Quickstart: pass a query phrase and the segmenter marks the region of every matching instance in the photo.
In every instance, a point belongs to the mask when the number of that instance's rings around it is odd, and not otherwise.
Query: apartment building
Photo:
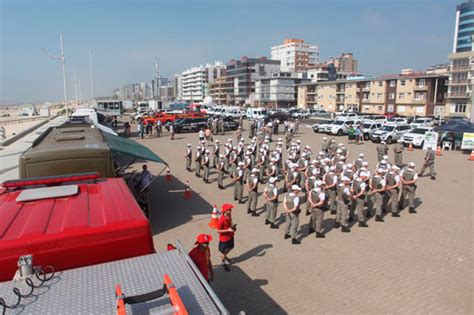
[[[226,76],[222,76],[218,78],[216,78],[213,82],[209,84],[209,96],[211,96],[214,104],[221,105],[227,104],[227,93]]]
[[[288,108],[296,106],[297,100],[297,92],[296,85],[306,82],[310,82],[310,80],[304,77],[303,73],[287,72],[278,72],[270,75],[270,76],[257,79],[255,85],[255,105],[260,107],[277,108]]]
[[[292,39],[288,38],[284,40],[283,44],[271,47],[271,60],[279,60],[281,63],[281,72],[295,72],[304,71],[310,67],[316,65],[319,61],[319,47],[315,45],[306,44],[303,39]]]
[[[445,116],[464,116],[470,118],[471,122],[474,122],[474,99],[473,91],[474,78],[474,0],[469,0],[457,6],[456,11],[456,16],[454,37],[452,53],[448,55],[450,65],[448,71],[449,75],[447,99],[447,104],[445,112]]]
[[[223,75],[225,70],[224,64],[220,62],[216,62],[213,64],[208,64],[190,68],[182,72],[181,77],[181,99],[185,101],[192,102],[202,102],[208,94],[208,84],[213,82],[217,78]]]
[[[354,58],[354,57],[352,53],[343,53],[339,56],[330,58],[324,63],[329,64],[333,64],[338,72],[353,73],[357,73],[358,69],[358,60]]]
[[[351,75],[351,73],[338,71],[334,65],[318,64],[308,68],[305,72],[307,76],[312,82],[331,81],[345,79]]]
[[[255,101],[255,84],[256,80],[262,77],[266,77],[274,73],[280,72],[280,60],[270,60],[265,57],[257,58],[249,58],[244,56],[238,60],[231,59],[226,66],[226,83],[227,105],[233,105],[242,106],[246,104],[254,105]]]
[[[444,97],[446,90],[447,76],[442,74],[410,73],[410,74],[386,76],[377,78],[367,78],[342,80],[304,84],[298,86],[298,107],[320,108],[330,112],[339,111],[357,111],[362,113],[371,114],[397,113],[404,116],[442,114],[445,107],[445,101]]]

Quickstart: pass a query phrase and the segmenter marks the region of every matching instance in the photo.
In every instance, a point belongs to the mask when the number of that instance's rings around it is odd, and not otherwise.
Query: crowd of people
[[[349,150],[341,143],[337,144],[335,140],[324,138],[319,152],[314,152],[310,145],[303,145],[300,140],[293,141],[293,137],[296,132],[295,123],[289,123],[285,129],[285,146],[283,139],[279,138],[272,142],[271,137],[272,130],[267,123],[250,122],[250,143],[246,144],[240,132],[235,142],[231,137],[223,145],[217,139],[212,145],[202,138],[193,153],[192,145],[188,143],[185,154],[186,169],[210,184],[210,172],[213,167],[217,172],[217,189],[227,189],[223,182],[229,179],[234,188],[234,200],[240,204],[246,204],[247,213],[256,217],[260,215],[257,211],[260,185],[264,185],[263,194],[266,215],[264,223],[272,229],[278,229],[277,220],[280,196],[284,197],[281,206],[286,218],[284,237],[294,244],[300,243],[297,237],[299,227],[300,213],[305,212],[309,217],[309,233],[315,233],[316,238],[324,238],[323,220],[328,213],[335,216],[335,228],[341,228],[342,232],[348,233],[353,222],[357,221],[359,227],[366,228],[368,218],[374,216],[375,222],[384,222],[385,213],[391,213],[391,217],[400,217],[400,211],[408,206],[409,213],[416,213],[415,198],[418,175],[415,169],[415,163],[402,164],[403,145],[399,143],[394,147],[395,163],[390,162],[388,156],[388,147],[382,142],[377,148],[378,163],[371,167],[362,152],[353,160],[349,160]],[[429,166],[431,178],[435,180],[434,165],[434,151],[430,148],[427,153],[421,173]],[[244,191],[248,193],[244,202]],[[286,160],[282,157],[286,150]],[[255,129],[252,134],[252,124]]]

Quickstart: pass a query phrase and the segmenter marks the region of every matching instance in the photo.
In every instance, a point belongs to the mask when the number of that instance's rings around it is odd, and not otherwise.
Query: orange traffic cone
[[[474,161],[474,150],[472,150],[470,156],[469,160],[472,161]]]
[[[208,225],[211,229],[215,229],[217,228],[218,218],[218,212],[217,207],[218,206],[214,205],[211,216],[211,219]]]
[[[436,156],[442,156],[441,147],[439,146],[437,146],[436,152]]]
[[[168,166],[166,170],[166,174],[165,178],[167,182],[171,182],[172,180],[172,178],[170,173],[170,169]]]
[[[191,199],[191,193],[189,184],[189,180],[187,180],[186,183],[186,187],[184,193],[184,199]]]
[[[412,143],[409,143],[409,146],[407,151],[413,151],[413,147]]]

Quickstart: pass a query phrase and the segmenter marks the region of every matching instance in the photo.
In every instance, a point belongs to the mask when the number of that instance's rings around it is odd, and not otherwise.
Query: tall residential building
[[[227,105],[236,105],[241,106],[247,104],[253,105],[255,98],[255,83],[257,79],[280,71],[280,60],[270,60],[265,57],[257,58],[251,58],[243,57],[239,60],[230,60],[226,66],[226,83]]]
[[[306,44],[303,39],[285,39],[283,44],[271,47],[271,60],[279,60],[281,63],[281,72],[296,72],[303,71],[315,65],[319,62],[319,47],[315,45]]]
[[[333,57],[330,58],[324,63],[329,64],[334,64],[335,67],[338,72],[352,73],[354,74],[358,72],[358,62],[356,58],[355,60],[352,53],[342,53],[341,56]]]
[[[226,80],[226,76],[221,76],[209,84],[209,96],[211,96],[214,104],[219,105],[223,105],[227,104],[227,93]]]
[[[258,79],[255,84],[255,96],[256,106],[262,107],[279,108],[288,108],[296,106],[297,96],[297,90],[296,85],[303,83],[310,82],[310,79],[305,78],[307,74],[290,72],[277,72],[279,73],[274,73],[269,76]]]
[[[470,0],[457,6],[456,14],[455,29],[453,45],[453,52],[447,56],[450,62],[447,101],[445,115],[450,116],[461,116],[470,117],[471,122],[474,122],[474,114],[473,90],[474,78],[474,48],[473,44],[474,32],[474,1]]]
[[[225,72],[225,67],[223,63],[219,62],[215,62],[214,64],[206,64],[205,66],[201,65],[197,67],[193,67],[182,72],[181,77],[181,91],[182,95],[181,99],[185,101],[192,102],[202,102],[208,94],[208,84],[213,82],[217,78],[221,76]]]

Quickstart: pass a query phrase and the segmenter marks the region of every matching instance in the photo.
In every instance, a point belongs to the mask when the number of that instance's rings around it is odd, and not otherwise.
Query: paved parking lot
[[[235,263],[230,272],[225,272],[219,265],[217,246],[217,233],[207,227],[213,205],[232,201],[232,188],[217,190],[217,182],[208,185],[184,169],[184,151],[186,143],[197,144],[197,134],[178,134],[173,142],[167,137],[137,140],[147,146],[169,163],[174,177],[172,183],[160,178],[155,182],[151,195],[152,213],[151,218],[156,249],[163,250],[169,242],[180,239],[190,250],[198,233],[209,233],[215,236],[211,246],[216,278],[212,286],[233,315],[243,310],[248,314],[379,313],[473,313],[473,178],[474,162],[468,161],[468,156],[457,152],[446,152],[436,160],[437,180],[433,181],[426,177],[419,179],[417,194],[418,214],[410,214],[405,209],[399,218],[386,217],[384,223],[368,221],[369,228],[363,229],[353,226],[350,234],[333,228],[334,216],[326,213],[324,225],[326,233],[326,239],[315,239],[314,234],[307,236],[309,217],[301,216],[299,237],[303,244],[295,246],[283,238],[283,229],[271,230],[264,223],[264,216],[252,217],[246,214],[246,205],[236,205],[233,216],[238,228],[236,235],[236,247],[230,256],[235,258]],[[376,162],[375,144],[367,143],[363,145],[347,145],[351,161],[359,152],[364,152],[372,170]],[[297,138],[318,152],[323,135],[314,133],[310,128],[302,127]],[[414,161],[420,170],[424,155],[422,150],[404,153],[404,162]],[[183,198],[184,184],[189,179],[193,196],[190,201]],[[149,163],[149,168],[156,174],[162,169],[162,165]],[[223,143],[234,134],[229,132],[226,136],[218,137]],[[347,137],[336,139],[347,144]],[[390,146],[390,158],[393,162],[393,152]],[[211,179],[215,180],[217,176],[211,172]],[[260,196],[259,207],[264,205]],[[223,184],[229,185],[228,178]]]

